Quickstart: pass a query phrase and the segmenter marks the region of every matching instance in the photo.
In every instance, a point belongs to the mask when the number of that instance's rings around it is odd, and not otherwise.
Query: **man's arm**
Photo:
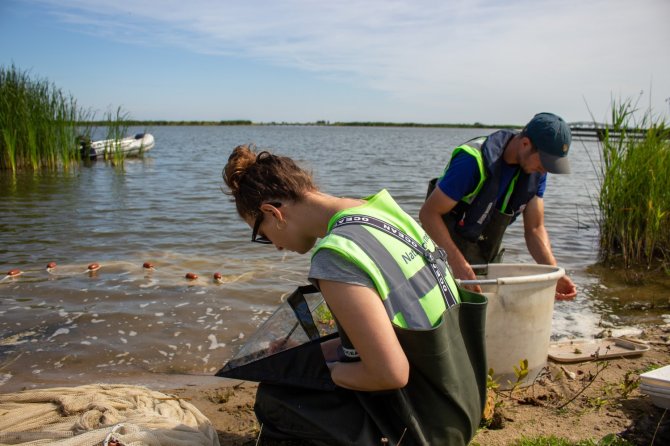
[[[544,224],[544,205],[542,197],[534,196],[528,203],[523,212],[524,231],[524,235],[529,253],[538,264],[542,264],[556,266],[557,263],[552,251],[549,237]],[[557,300],[566,300],[573,299],[576,295],[576,287],[569,277],[565,275],[558,281],[555,296]]]
[[[457,202],[444,193],[439,187],[436,187],[427,199],[420,210],[419,217],[424,229],[437,245],[446,250],[448,262],[455,277],[462,280],[475,280],[476,276],[470,265],[466,260],[452,239],[446,226],[441,216],[448,213],[457,205]],[[481,292],[480,286],[470,287],[477,292]]]

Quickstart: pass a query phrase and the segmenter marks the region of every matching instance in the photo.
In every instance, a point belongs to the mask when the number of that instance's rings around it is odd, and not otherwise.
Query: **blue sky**
[[[670,0],[342,0],[207,0],[0,0],[0,66],[14,65],[51,82],[77,99],[79,105],[101,115],[120,106],[134,119],[202,120],[248,119],[255,122],[372,121],[448,123],[524,124],[535,112],[552,111],[571,121],[606,119],[612,99],[630,99],[666,118],[670,118]]]

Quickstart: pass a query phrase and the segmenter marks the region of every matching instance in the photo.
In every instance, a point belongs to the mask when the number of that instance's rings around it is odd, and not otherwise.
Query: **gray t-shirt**
[[[308,276],[311,283],[318,287],[317,280],[327,280],[346,283],[376,289],[374,283],[366,273],[356,265],[348,261],[335,251],[330,249],[325,248],[320,250],[312,257],[310,270]]]

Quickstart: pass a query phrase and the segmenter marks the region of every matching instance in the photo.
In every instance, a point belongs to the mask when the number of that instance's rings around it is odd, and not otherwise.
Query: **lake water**
[[[178,377],[214,374],[296,285],[304,284],[310,258],[249,242],[251,229],[236,215],[233,203],[222,192],[221,171],[233,147],[248,142],[293,157],[312,170],[322,191],[339,196],[365,197],[385,187],[412,216],[417,216],[425,193],[428,178],[439,175],[455,145],[491,131],[469,129],[372,128],[281,126],[235,127],[160,127],[148,130],[156,137],[156,147],[141,160],[126,160],[123,169],[100,162],[66,173],[0,174],[0,392],[30,387],[112,381],[174,385]],[[636,320],[661,317],[642,310],[630,317],[630,312],[617,311],[617,303],[630,290],[617,288],[613,296],[607,273],[588,268],[597,261],[597,211],[594,205],[599,182],[591,158],[599,159],[595,142],[575,141],[571,153],[572,175],[550,175],[545,201],[546,221],[555,255],[581,290],[575,302],[556,302],[552,336],[591,336],[601,331],[603,322],[621,331]],[[533,262],[526,250],[519,221],[506,234],[507,262]],[[2,275],[17,267],[24,274],[10,278]],[[90,274],[86,267],[95,262],[102,268]],[[214,283],[212,275],[220,271],[224,283]],[[143,262],[155,263],[155,271],[142,268]],[[190,271],[200,277],[189,282],[184,276]],[[58,264],[50,273],[45,269],[49,261]]]

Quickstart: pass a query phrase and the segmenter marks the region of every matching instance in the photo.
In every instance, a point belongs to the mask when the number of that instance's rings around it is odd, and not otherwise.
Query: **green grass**
[[[110,111],[107,112],[105,116],[105,124],[107,131],[106,139],[114,141],[114,148],[110,153],[105,153],[105,158],[110,160],[117,166],[122,166],[125,156],[124,152],[120,148],[120,140],[124,138],[128,131],[128,126],[124,124],[127,120],[127,114],[122,111],[120,107],[116,110],[115,114]]]
[[[600,258],[606,263],[623,262],[624,267],[641,266],[650,267],[659,261],[667,267],[670,257],[670,190],[670,131],[665,122],[654,118],[647,112],[638,123],[634,117],[637,111],[629,100],[612,106],[611,116],[612,122],[601,143],[602,160],[600,173],[601,187],[598,202],[601,214],[600,222]]]
[[[45,79],[37,77],[12,65],[7,68],[0,66],[0,171],[7,170],[14,172],[19,170],[66,169],[79,164],[81,157],[77,136],[84,135],[90,138],[93,113],[80,108],[73,96],[64,93],[52,83]],[[125,124],[125,115],[118,109],[115,116],[109,112],[106,122],[109,136],[120,139],[128,128]]]
[[[588,440],[570,441],[570,440],[553,436],[547,437],[523,438],[511,444],[514,446],[635,446],[626,440],[620,438],[615,435],[609,435],[598,441]]]
[[[83,117],[80,113],[74,99],[64,93],[46,80],[33,77],[13,66],[9,68],[0,67],[0,169],[5,170],[52,168],[59,166],[68,166],[79,159],[79,154],[75,139],[77,131],[76,122]]]

